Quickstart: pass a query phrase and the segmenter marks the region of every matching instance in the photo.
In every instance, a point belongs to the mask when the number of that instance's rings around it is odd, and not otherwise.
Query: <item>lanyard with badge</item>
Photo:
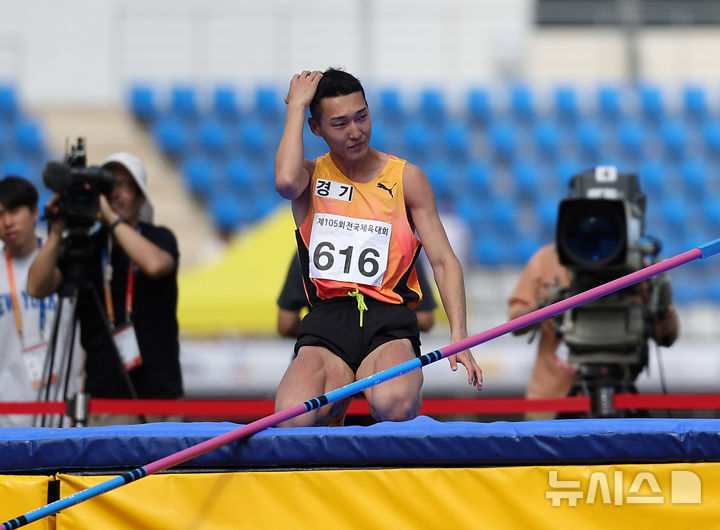
[[[133,261],[129,260],[127,276],[125,300],[125,324],[116,323],[114,307],[112,296],[111,282],[113,274],[113,270],[110,258],[112,251],[112,236],[108,233],[108,241],[102,252],[103,281],[104,295],[108,321],[113,331],[113,337],[119,354],[126,371],[141,365],[142,360],[132,319],[132,312],[134,292],[134,271],[135,265]],[[136,229],[140,234],[140,226]]]
[[[12,258],[8,249],[5,249],[7,273],[15,322],[21,345],[21,355],[33,389],[39,388],[41,382],[47,350],[47,341],[44,340],[44,336],[46,317],[46,310],[44,298],[39,300],[39,331],[40,329],[39,341],[35,343],[27,344],[22,321],[21,311],[17,289],[14,277],[14,271],[12,263]],[[50,378],[53,382],[57,380],[57,374],[53,372]],[[42,245],[40,239],[38,244]]]

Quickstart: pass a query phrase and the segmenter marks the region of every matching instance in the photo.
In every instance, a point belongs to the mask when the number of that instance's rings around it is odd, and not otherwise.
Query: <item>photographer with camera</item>
[[[101,168],[71,170],[73,181],[81,181],[67,197],[69,186],[51,198],[47,206],[51,219],[48,242],[41,250],[30,268],[28,289],[35,297],[57,292],[70,277],[83,275],[72,270],[79,260],[90,278],[72,280],[78,283],[87,282],[93,291],[79,289],[77,311],[81,327],[81,339],[86,352],[86,390],[92,397],[121,398],[129,397],[167,399],[180,398],[183,394],[179,357],[178,323],[176,317],[178,253],[176,239],[168,228],[152,225],[153,208],[146,187],[146,169],[140,158],[128,153],[116,153],[106,159]],[[99,184],[96,219],[103,227],[85,238],[81,229],[72,226],[72,208],[62,205],[87,202],[73,197],[104,179],[104,170],[109,170],[112,178],[109,185]],[[48,167],[44,176],[46,182],[71,182],[70,178],[57,178],[62,168]],[[104,311],[100,312],[93,298],[104,301]],[[115,422],[128,423],[133,418],[114,418]],[[82,233],[76,240],[83,242],[74,244],[73,231]],[[129,375],[129,379],[122,373],[123,366]],[[114,331],[112,336],[107,332],[108,326]]]
[[[38,215],[38,193],[33,184],[25,179],[17,176],[8,176],[0,180],[0,239],[4,244],[4,266],[0,267],[0,300],[6,301],[0,305],[0,398],[4,401],[32,401],[45,399],[43,379],[48,379],[50,395],[54,399],[60,388],[65,387],[67,372],[57,361],[49,367],[50,379],[43,373],[48,349],[57,316],[58,296],[52,295],[39,299],[30,296],[26,287],[29,267],[43,243],[35,232]],[[67,391],[71,393],[79,391],[82,386],[81,348],[76,334],[74,343],[70,346],[75,362],[67,384]],[[38,426],[40,418],[27,415],[0,415],[0,426]],[[61,342],[70,339],[66,332],[56,339]],[[70,331],[71,322],[66,317],[64,329]]]
[[[515,335],[540,331],[538,351],[526,393],[527,398],[561,398],[571,394],[590,394],[593,404],[593,413],[601,416],[612,415],[611,397],[615,391],[636,392],[634,381],[648,363],[648,339],[652,338],[659,346],[671,346],[679,333],[678,317],[672,304],[672,288],[667,274],[663,274],[566,312],[559,316],[517,331]],[[542,246],[529,260],[509,298],[508,318],[515,318],[649,265],[659,254],[659,242],[653,239],[650,243],[642,242],[646,197],[639,189],[636,174],[619,174],[613,166],[600,166],[574,176],[570,182],[569,197],[560,203],[555,244]],[[526,413],[526,419],[553,419],[555,413]],[[560,346],[568,348],[568,360],[557,354]]]

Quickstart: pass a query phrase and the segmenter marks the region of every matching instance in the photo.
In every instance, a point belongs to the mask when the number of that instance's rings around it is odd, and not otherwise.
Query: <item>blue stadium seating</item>
[[[629,119],[623,121],[619,127],[618,133],[620,144],[625,154],[633,156],[642,156],[645,143],[645,134],[642,125],[639,121]]]
[[[187,152],[190,144],[188,136],[182,123],[177,119],[170,117],[159,118],[154,124],[152,133],[157,143],[163,152],[170,156],[174,157],[182,155]]]
[[[188,85],[174,85],[171,91],[171,103],[170,110],[179,120],[191,120],[195,118],[199,115],[199,110],[195,88]]]
[[[657,86],[651,85],[644,85],[639,87],[638,95],[639,95],[641,111],[643,117],[654,122],[658,122],[665,117],[665,108],[661,90]]]
[[[461,123],[451,123],[444,128],[442,136],[443,145],[447,153],[448,157],[457,159],[466,160],[469,155],[470,149],[470,134],[468,128]]]
[[[536,112],[533,94],[530,88],[523,84],[516,84],[511,88],[510,99],[510,104],[512,112],[516,118],[523,119],[531,119],[535,117]]]
[[[471,228],[473,263],[485,266],[521,265],[540,245],[553,241],[559,201],[565,197],[570,176],[600,163],[615,163],[623,171],[637,171],[648,201],[646,230],[663,240],[665,257],[681,252],[705,237],[712,237],[720,223],[720,184],[716,183],[720,153],[720,124],[708,91],[696,85],[682,86],[679,100],[653,84],[634,87],[608,84],[592,90],[597,103],[581,108],[580,102],[589,93],[570,85],[556,87],[547,103],[531,85],[519,83],[506,89],[507,101],[488,88],[476,86],[466,91],[464,103],[456,114],[446,103],[446,93],[430,87],[421,89],[418,105],[409,104],[409,95],[394,86],[369,94],[373,119],[372,146],[415,162],[424,170],[438,197],[439,209],[450,209]],[[273,185],[273,157],[283,123],[284,105],[276,87],[258,87],[251,108],[240,106],[233,88],[214,86],[211,98],[201,98],[201,92],[193,92],[193,112],[180,113],[157,92],[129,91],[131,111],[148,125],[161,149],[181,166],[190,191],[204,201],[217,226],[224,231],[234,231],[265,216],[280,203]],[[0,86],[0,154],[4,166],[25,174],[35,171],[35,157],[26,158],[18,149],[15,125],[2,126],[2,91]],[[689,301],[708,289],[706,278],[720,268],[707,259],[687,280]],[[313,158],[327,152],[326,144],[304,127],[305,157]],[[132,97],[147,101],[136,106]]]
[[[379,107],[380,113],[385,119],[392,120],[402,120],[405,115],[404,107],[401,101],[401,95],[398,89],[388,87],[381,90],[380,95],[380,105]]]
[[[230,142],[228,132],[222,123],[213,118],[205,119],[200,123],[198,132],[201,147],[207,152],[214,155],[222,156],[229,150]]]
[[[618,119],[623,116],[624,112],[619,87],[609,85],[605,85],[598,88],[597,93],[597,115],[602,119],[613,121]]]
[[[699,120],[705,120],[708,115],[708,108],[705,90],[701,87],[696,85],[685,86],[683,90],[683,105],[685,113],[688,117]]]
[[[447,110],[443,92],[436,89],[425,89],[421,92],[420,99],[420,104],[419,113],[425,121],[433,125],[439,125],[444,123],[447,117]]]
[[[554,122],[548,120],[544,120],[537,123],[534,128],[534,138],[541,156],[554,157],[558,151],[560,143],[560,130]]]
[[[685,154],[687,137],[687,132],[684,126],[679,120],[667,120],[662,122],[660,132],[662,141],[667,153],[672,156],[679,157]]]
[[[133,85],[130,90],[130,105],[133,115],[137,118],[144,121],[149,121],[155,119],[158,114],[157,104],[155,100],[155,93],[152,87],[144,85]],[[0,102],[0,109],[3,107]]]
[[[573,87],[569,86],[561,86],[556,89],[554,95],[554,102],[555,112],[559,120],[573,122],[579,118],[580,114],[580,110],[577,98],[577,93]]]
[[[501,158],[508,159],[512,158],[515,153],[517,145],[517,135],[513,126],[507,122],[498,122],[490,125],[489,135],[490,141],[496,155]]]
[[[225,86],[216,86],[213,91],[213,109],[216,116],[219,120],[236,123],[240,116],[240,110],[236,96],[236,92],[233,88]]]
[[[467,111],[471,119],[471,120],[486,124],[493,116],[493,110],[491,104],[490,97],[486,89],[474,88],[468,92],[467,99]]]

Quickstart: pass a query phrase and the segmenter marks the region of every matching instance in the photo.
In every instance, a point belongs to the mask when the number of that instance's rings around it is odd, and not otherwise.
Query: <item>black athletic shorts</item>
[[[311,310],[301,322],[295,347],[296,356],[301,346],[323,346],[339,357],[355,372],[365,358],[380,345],[395,339],[409,339],[417,357],[421,355],[418,323],[416,313],[405,305],[383,303],[368,297],[363,298],[368,309],[363,313],[363,327],[360,326],[360,314],[356,298],[350,296],[323,300],[313,306]]]

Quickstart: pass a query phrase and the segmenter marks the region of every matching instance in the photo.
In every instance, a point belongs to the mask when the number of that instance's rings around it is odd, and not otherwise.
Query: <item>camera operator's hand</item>
[[[48,201],[45,207],[45,212],[48,219],[49,226],[48,231],[49,237],[54,234],[60,238],[67,227],[67,222],[64,216],[60,214],[59,202],[60,200],[60,194],[56,191]]]
[[[57,264],[62,244],[63,233],[67,226],[67,221],[59,212],[59,204],[60,197],[59,193],[54,193],[48,202],[45,209],[49,220],[48,239],[41,247],[32,263],[28,272],[27,293],[36,298],[44,298],[57,291],[62,282],[62,274]]]
[[[111,225],[113,223],[120,217],[119,214],[114,211],[105,195],[101,194],[99,197],[99,208],[97,216],[97,220],[107,226]]]

